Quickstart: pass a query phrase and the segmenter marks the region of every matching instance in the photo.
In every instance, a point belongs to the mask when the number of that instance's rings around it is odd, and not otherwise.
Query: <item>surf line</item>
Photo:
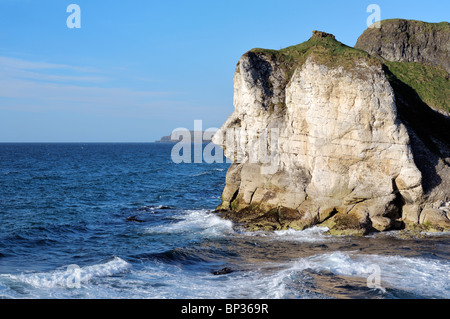
[[[209,316],[212,316],[213,315],[215,310],[215,306],[206,306],[198,305],[200,306],[192,305],[189,302],[187,306],[182,306],[181,311],[182,314],[209,314]]]

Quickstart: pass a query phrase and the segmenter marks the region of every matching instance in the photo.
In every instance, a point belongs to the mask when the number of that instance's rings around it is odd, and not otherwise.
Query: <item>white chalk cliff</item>
[[[313,37],[303,44],[278,51],[255,49],[244,54],[238,62],[234,78],[234,111],[212,140],[224,148],[225,155],[232,160],[226,179],[226,185],[218,211],[226,217],[254,229],[302,229],[319,224],[329,227],[332,234],[363,234],[377,230],[399,229],[409,225],[432,221],[439,228],[446,228],[450,225],[449,212],[445,205],[450,201],[450,190],[445,188],[445,181],[424,190],[423,183],[423,171],[418,167],[411,141],[411,129],[398,114],[396,93],[391,85],[382,62],[363,51],[347,47],[335,40],[333,35],[315,31]],[[440,203],[428,195],[439,192]],[[428,219],[420,218],[423,211],[429,215]]]

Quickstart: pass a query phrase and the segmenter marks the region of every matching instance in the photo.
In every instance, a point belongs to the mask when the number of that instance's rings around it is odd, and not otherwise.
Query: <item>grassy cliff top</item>
[[[336,40],[333,35],[319,31],[313,31],[313,36],[303,43],[278,50],[256,48],[249,51],[245,54],[253,53],[257,55],[263,55],[275,62],[282,68],[286,75],[285,86],[289,82],[296,68],[302,65],[308,57],[312,57],[316,63],[332,67],[341,67],[345,70],[364,78],[364,71],[358,72],[357,64],[363,61],[368,65],[381,66],[386,65],[395,77],[415,90],[420,98],[431,107],[435,109],[450,112],[450,104],[449,100],[450,92],[449,74],[441,67],[425,63],[407,62],[391,62],[379,57],[373,56],[361,49],[350,47]],[[413,20],[393,19],[381,21],[382,26],[393,25],[412,25],[417,26],[420,32],[429,31],[450,32],[450,26],[449,22],[431,23]],[[364,32],[379,32],[379,29],[369,29]],[[400,32],[401,28],[396,30]]]
[[[336,40],[332,34],[319,31],[313,31],[313,36],[308,40],[300,44],[288,47],[278,50],[274,50],[257,48],[253,49],[245,54],[252,53],[259,55],[263,54],[273,61],[277,62],[285,72],[287,76],[287,81],[289,81],[295,69],[303,64],[309,56],[313,57],[314,61],[319,64],[331,67],[343,67],[344,70],[354,72],[356,64],[363,60],[369,65],[377,65],[381,67],[382,63],[377,59],[373,57],[366,52],[362,50],[350,47]]]
[[[411,87],[425,103],[434,109],[450,113],[450,83],[449,74],[441,67],[428,64],[413,62],[395,62],[385,61],[384,63],[395,76],[397,79]]]

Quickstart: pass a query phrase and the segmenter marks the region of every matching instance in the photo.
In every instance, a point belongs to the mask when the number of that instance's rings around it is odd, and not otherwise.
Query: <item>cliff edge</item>
[[[224,147],[225,155],[233,161],[228,171],[221,204],[217,209],[222,215],[251,229],[302,229],[315,225],[327,226],[332,234],[365,234],[371,231],[420,227],[441,230],[450,229],[450,139],[447,131],[449,118],[442,113],[432,110],[411,85],[402,80],[401,65],[389,65],[387,58],[369,54],[365,50],[349,47],[339,42],[329,33],[314,31],[312,37],[304,43],[280,50],[253,49],[243,55],[238,62],[234,77],[234,111],[214,137],[213,142]],[[439,65],[427,65],[419,62],[424,69],[433,68],[426,76],[433,76],[436,68],[448,90],[448,73]],[[397,61],[391,63],[411,63]]]

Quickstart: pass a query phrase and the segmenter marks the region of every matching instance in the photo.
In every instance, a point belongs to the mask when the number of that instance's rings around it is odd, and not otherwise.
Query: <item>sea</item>
[[[174,144],[167,143],[1,143],[0,148],[0,298],[13,299],[300,299],[448,299],[450,295],[450,233],[423,233],[418,236],[406,236],[400,231],[373,234],[364,237],[329,236],[325,227],[313,227],[305,230],[263,231],[252,232],[219,217],[213,210],[219,205],[229,163],[224,160],[211,163],[174,163],[171,154]]]

